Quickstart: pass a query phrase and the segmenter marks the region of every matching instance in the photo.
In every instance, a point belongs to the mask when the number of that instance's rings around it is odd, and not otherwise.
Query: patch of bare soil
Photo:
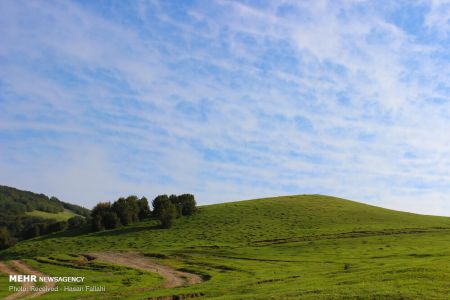
[[[4,273],[8,275],[27,275],[46,276],[46,275],[34,269],[27,265],[23,262],[18,260],[13,260],[10,262],[13,268],[10,267],[4,263],[0,262],[0,272]],[[20,284],[22,285],[22,290],[14,293],[3,299],[6,300],[12,300],[24,297],[23,299],[35,298],[44,294],[47,292],[46,290],[33,292],[29,289],[34,286],[34,282],[24,282]],[[45,287],[49,289],[55,286],[55,284],[51,282],[47,282],[49,283],[45,283]]]
[[[23,296],[24,295],[30,293],[28,292],[29,288],[33,285],[29,282],[25,282],[21,284],[23,289],[23,291],[19,291],[12,294],[4,298],[4,300],[11,300],[16,299]],[[4,263],[0,262],[0,272],[1,272],[8,275],[19,275],[19,273]]]
[[[98,260],[114,264],[121,265],[132,268],[157,273],[162,276],[165,280],[162,287],[167,288],[177,287],[190,285],[199,283],[203,281],[202,277],[199,275],[187,272],[177,270],[171,267],[159,263],[139,253],[127,252],[103,252],[101,253],[92,253],[87,255],[97,258]]]
[[[14,260],[10,262],[16,269],[22,272],[22,274],[35,275],[38,277],[46,277],[47,275],[32,268],[23,262],[18,260]],[[45,282],[44,288],[42,291],[38,291],[30,293],[25,299],[33,298],[38,297],[48,292],[51,288],[55,287],[55,283],[53,282]]]

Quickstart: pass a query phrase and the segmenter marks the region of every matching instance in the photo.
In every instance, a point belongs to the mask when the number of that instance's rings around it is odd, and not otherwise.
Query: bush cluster
[[[130,196],[126,198],[120,198],[113,203],[109,202],[101,202],[96,205],[91,212],[92,222],[92,229],[95,231],[99,231],[107,229],[113,229],[122,226],[126,226],[134,222],[142,220],[150,216],[150,209],[148,204],[148,200],[144,197],[140,199],[136,196]]]
[[[122,226],[126,226],[134,222],[142,220],[151,217],[159,220],[162,228],[168,228],[172,226],[176,218],[187,216],[194,214],[196,210],[196,203],[194,195],[190,194],[183,194],[181,195],[159,195],[152,201],[153,211],[150,210],[148,201],[144,196],[140,199],[136,196],[130,196],[126,198],[120,198],[114,202],[100,202],[94,207],[91,213],[91,220],[92,230],[97,231],[108,229],[113,229]]]
[[[3,249],[5,249],[12,246],[16,243],[16,239],[11,236],[8,230],[4,227],[0,227],[0,250]]]
[[[92,210],[90,216],[85,208],[63,202],[54,197],[49,198],[41,194],[37,195],[30,192],[24,192],[11,188],[0,186],[0,206],[21,214],[0,214],[0,245],[0,249],[8,248],[16,243],[17,239],[27,239],[68,229],[78,229],[90,224],[92,230],[97,231],[112,229],[123,226],[152,217],[160,221],[162,228],[170,228],[174,223],[175,219],[184,216],[190,216],[196,212],[196,202],[193,194],[171,195],[159,195],[152,201],[153,211],[150,210],[148,201],[145,197],[129,196],[125,198],[120,198],[114,202],[100,202]],[[65,208],[74,210],[81,215],[72,217],[66,221],[57,221],[25,216],[24,212],[36,209],[56,213],[64,210]]]
[[[39,222],[31,223],[25,228],[23,232],[22,237],[26,239],[33,238],[38,236],[61,231],[68,229],[75,229],[83,227],[86,223],[86,218],[79,216],[74,216],[66,221],[62,221],[42,220]]]
[[[24,191],[11,187],[0,185],[0,248],[11,246],[15,241],[30,238],[49,233],[66,229],[67,227],[71,229],[83,226],[90,214],[90,211],[80,206],[64,202],[55,197],[49,197],[43,194],[38,194],[28,191]],[[68,220],[68,222],[59,222],[38,217],[28,216],[27,213],[36,210],[51,213],[56,213],[63,212],[66,208],[80,215]]]
[[[194,214],[196,210],[196,203],[194,195],[190,194],[183,194],[178,196],[174,195],[166,196],[168,195],[160,195],[155,198],[152,203],[153,209],[153,216],[158,219],[159,219],[163,228],[168,228],[172,226],[176,218],[183,216],[188,216]]]

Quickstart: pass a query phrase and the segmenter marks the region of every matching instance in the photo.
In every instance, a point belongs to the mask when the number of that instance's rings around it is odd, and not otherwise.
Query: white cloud
[[[432,0],[430,9],[428,13],[425,18],[425,25],[430,29],[437,31],[441,37],[445,38],[450,31],[450,1],[444,0]]]
[[[450,215],[446,199],[450,185],[448,149],[450,124],[448,120],[448,62],[438,55],[447,48],[443,42],[424,42],[389,21],[384,12],[395,7],[376,8],[365,2],[272,2],[266,7],[254,7],[236,2],[220,2],[188,7],[185,18],[174,16],[168,3],[136,3],[137,22],[132,15],[99,10],[69,2],[39,5],[11,2],[2,5],[0,34],[6,39],[0,47],[2,78],[0,124],[7,146],[0,150],[1,182],[48,193],[89,206],[95,202],[131,193],[141,193],[151,197],[159,193],[194,192],[203,203],[294,193],[326,193],[401,209]],[[443,36],[448,19],[440,5],[432,3],[424,25]],[[299,117],[310,126],[302,127],[295,120]],[[27,24],[17,21],[33,13]],[[31,149],[35,156],[16,149]],[[433,103],[429,99],[440,99],[441,103]]]

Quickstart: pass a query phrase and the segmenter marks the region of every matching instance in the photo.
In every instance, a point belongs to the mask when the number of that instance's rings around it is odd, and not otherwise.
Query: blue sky
[[[151,198],[161,193],[194,193],[201,204],[279,195],[312,193],[329,194],[395,209],[450,216],[450,2],[442,1],[60,1],[0,1],[0,183],[57,196],[61,199],[91,207],[98,201],[112,200],[131,193]]]

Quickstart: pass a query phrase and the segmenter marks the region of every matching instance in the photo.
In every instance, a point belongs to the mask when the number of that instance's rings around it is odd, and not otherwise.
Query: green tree
[[[96,217],[97,216],[101,216],[107,212],[111,211],[111,203],[109,202],[99,202],[92,210],[91,214],[92,218]]]
[[[119,218],[115,212],[111,211],[106,213],[105,213],[102,218],[102,221],[105,227],[105,229],[114,229],[120,226],[121,223]]]
[[[39,235],[44,235],[49,233],[52,232],[50,228],[50,224],[48,224],[52,221],[48,221],[44,222],[36,223],[35,224],[39,229]]]
[[[111,209],[116,213],[119,218],[122,225],[126,226],[132,223],[132,222],[139,221],[139,207],[138,200],[139,200],[137,196],[129,196],[126,198],[120,198],[112,204]]]
[[[169,201],[165,201],[161,207],[159,219],[161,223],[161,227],[165,228],[169,228],[173,225],[175,220],[177,216],[176,206],[171,202]]]
[[[69,229],[73,229],[80,228],[84,226],[86,222],[85,218],[84,218],[80,216],[75,216],[73,217],[72,217],[67,221]]]
[[[168,202],[170,202],[169,199],[170,198],[166,195],[159,195],[152,201],[153,211],[154,216],[158,219],[160,218],[163,206]]]
[[[170,202],[175,206],[177,215],[177,218],[182,216],[182,208],[183,208],[181,199],[179,199],[179,197],[173,194],[169,196],[169,198]]]
[[[24,234],[23,235],[26,239],[36,237],[40,235],[40,228],[38,223],[33,223],[35,224],[30,224],[25,230]]]
[[[111,207],[114,212],[116,213],[120,220],[120,223],[125,226],[129,225],[133,220],[132,212],[128,202],[127,199],[123,198],[119,198],[118,200],[113,203]]]
[[[183,195],[179,195],[178,198],[181,204],[180,204],[182,208],[182,215],[184,216],[188,216],[194,214],[196,211],[197,210],[196,203],[194,195],[190,194],[181,194]]]
[[[96,216],[92,218],[91,223],[91,227],[93,231],[101,231],[105,230],[105,227],[103,223],[102,216],[100,215],[96,215]]]
[[[105,229],[112,229],[116,228],[120,226],[121,222],[116,212],[113,210],[110,202],[100,202],[93,208],[91,216],[92,216],[92,228],[97,231]]]
[[[130,213],[132,222],[139,221],[139,210],[138,197],[134,195],[130,195],[132,196],[128,196],[126,199]]]
[[[48,227],[48,231],[51,232],[56,232],[61,231],[66,229],[68,224],[67,223],[66,221],[59,221],[57,222],[51,223]],[[41,234],[42,236],[42,233]]]
[[[143,197],[137,201],[138,206],[139,208],[139,212],[138,214],[139,220],[143,220],[149,217],[151,213],[148,201],[146,197]]]
[[[15,244],[15,240],[12,236],[11,238],[9,231],[4,227],[0,227],[0,249],[5,249],[14,245]]]

